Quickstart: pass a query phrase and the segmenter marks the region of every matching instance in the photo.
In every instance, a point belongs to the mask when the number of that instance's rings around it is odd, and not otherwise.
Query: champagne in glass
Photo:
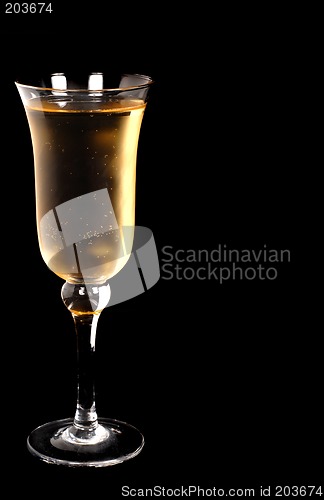
[[[125,99],[117,101],[105,102],[95,97],[80,101],[66,101],[60,97],[42,98],[25,107],[34,143],[38,234],[41,252],[44,260],[52,271],[69,282],[78,283],[85,281],[103,282],[118,272],[125,263],[132,241],[126,242],[121,228],[134,227],[135,217],[135,183],[137,146],[141,123],[145,107],[145,103],[139,99]],[[71,237],[70,224],[73,224],[73,247],[69,244]],[[68,245],[64,244],[64,233],[67,233]],[[92,214],[96,217],[96,222],[90,218]]]

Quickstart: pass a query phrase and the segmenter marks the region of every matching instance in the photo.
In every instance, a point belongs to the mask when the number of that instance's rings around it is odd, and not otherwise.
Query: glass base
[[[68,418],[47,423],[38,427],[32,431],[27,440],[27,446],[29,451],[35,456],[48,463],[63,465],[73,467],[103,467],[117,464],[123,462],[132,458],[139,454],[144,445],[144,439],[141,433],[134,427],[124,422],[112,419],[99,418],[99,424],[94,433],[92,432],[90,439],[85,439],[79,436],[75,431],[72,418]]]

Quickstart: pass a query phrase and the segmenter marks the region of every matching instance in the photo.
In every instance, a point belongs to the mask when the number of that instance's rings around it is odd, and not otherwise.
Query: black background
[[[157,485],[172,488],[194,484],[204,488],[256,488],[279,484],[323,484],[323,463],[318,454],[323,445],[321,400],[321,342],[312,298],[311,273],[302,248],[307,236],[307,150],[304,139],[305,77],[307,62],[302,12],[249,11],[232,6],[226,11],[188,8],[177,13],[165,5],[93,6],[51,2],[55,12],[49,15],[2,15],[2,151],[3,207],[4,236],[3,331],[2,356],[4,372],[2,466],[16,478],[11,484],[13,491],[23,490],[41,498],[50,493],[91,491],[103,498],[121,498],[122,484],[145,489]],[[239,249],[290,249],[291,262],[280,264],[277,280],[230,281],[160,280],[149,292],[105,311],[100,319],[97,342],[98,369],[97,404],[98,414],[130,422],[144,433],[146,444],[138,458],[111,468],[78,470],[45,464],[31,456],[25,446],[29,431],[47,421],[74,415],[75,400],[75,346],[72,319],[59,298],[62,281],[48,270],[39,253],[36,231],[32,148],[27,123],[14,80],[24,73],[58,72],[87,66],[93,71],[117,70],[151,75],[154,81],[142,127],[138,154],[136,223],[152,229],[159,254],[166,244],[178,249],[215,249],[220,244]]]

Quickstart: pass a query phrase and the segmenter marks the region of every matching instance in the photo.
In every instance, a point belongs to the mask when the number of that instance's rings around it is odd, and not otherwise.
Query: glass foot
[[[100,418],[98,426],[88,439],[81,438],[73,425],[73,418],[68,418],[47,423],[38,427],[32,431],[27,440],[27,446],[30,452],[35,456],[46,462],[74,467],[82,466],[85,467],[103,467],[117,464],[123,462],[132,458],[139,454],[144,445],[144,439],[141,433],[134,427],[124,422],[112,419]]]

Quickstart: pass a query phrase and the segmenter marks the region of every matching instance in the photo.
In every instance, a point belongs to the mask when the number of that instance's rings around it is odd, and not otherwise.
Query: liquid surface
[[[140,128],[145,107],[145,102],[138,100],[103,101],[101,96],[72,101],[62,96],[53,96],[50,100],[34,99],[26,109],[33,145],[35,173],[37,221],[39,244],[43,258],[51,270],[59,276],[71,282],[102,282],[117,273],[125,263],[131,250],[135,218],[135,189],[137,148]]]

